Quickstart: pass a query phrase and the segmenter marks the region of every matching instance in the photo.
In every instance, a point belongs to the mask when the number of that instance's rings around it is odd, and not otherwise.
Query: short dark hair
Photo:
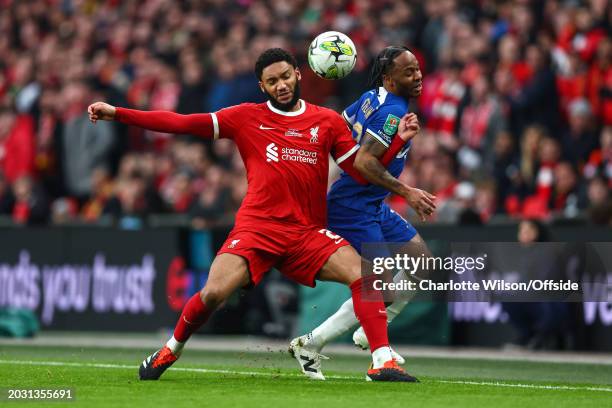
[[[278,62],[285,61],[291,65],[295,68],[297,68],[297,62],[295,58],[292,54],[285,50],[280,48],[271,48],[264,51],[258,58],[255,64],[255,73],[258,79],[261,80],[263,70],[268,66],[274,63]]]
[[[395,58],[405,51],[409,51],[408,47],[400,46],[390,46],[383,49],[376,57],[372,64],[369,81],[369,86],[375,87],[379,87],[383,85],[383,75],[388,73],[393,66]]]
[[[536,242],[544,242],[549,241],[550,238],[548,229],[542,222],[537,219],[533,218],[526,218],[521,221],[531,224],[535,229],[537,233]]]

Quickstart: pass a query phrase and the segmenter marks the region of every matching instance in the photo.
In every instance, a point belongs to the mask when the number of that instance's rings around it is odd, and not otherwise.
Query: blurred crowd
[[[422,131],[413,144],[403,181],[436,194],[438,207],[435,222],[486,223],[500,217],[551,219],[585,218],[596,224],[612,224],[612,46],[610,35],[612,9],[607,0],[433,0],[425,2],[406,0],[142,0],[0,0],[0,215],[17,223],[117,222],[126,227],[139,227],[150,214],[177,213],[186,215],[197,228],[231,224],[246,190],[245,169],[231,141],[212,142],[187,135],[167,135],[107,122],[89,123],[85,107],[95,99],[137,109],[178,111],[182,113],[209,112],[238,103],[264,101],[252,69],[256,58],[265,48],[281,46],[295,53],[303,70],[302,93],[304,100],[341,110],[366,90],[370,59],[388,44],[403,44],[414,50],[424,73],[424,94],[411,105],[421,119]],[[312,74],[305,61],[308,44],[318,33],[331,29],[347,33],[357,45],[359,61],[352,75],[340,81],[324,81]],[[391,205],[404,216],[414,216],[403,200],[392,196]]]

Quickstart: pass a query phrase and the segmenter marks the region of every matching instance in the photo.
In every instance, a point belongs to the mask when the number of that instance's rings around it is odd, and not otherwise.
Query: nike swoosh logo
[[[261,123],[259,128],[263,130],[272,130],[276,128],[268,127],[263,126],[263,123],[262,125]]]
[[[378,312],[382,314],[386,314],[386,310],[382,309],[384,310],[380,310],[380,308]]]

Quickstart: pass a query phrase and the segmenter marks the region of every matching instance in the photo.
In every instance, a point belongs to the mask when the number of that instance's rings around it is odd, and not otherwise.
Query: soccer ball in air
[[[310,45],[308,52],[308,61],[311,68],[319,77],[332,80],[343,78],[349,74],[355,66],[357,54],[355,46],[350,38],[346,35],[342,33],[334,31],[328,31],[317,36]]]

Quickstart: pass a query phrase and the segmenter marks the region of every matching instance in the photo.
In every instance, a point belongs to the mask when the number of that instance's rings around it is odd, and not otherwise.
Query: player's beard
[[[270,102],[275,108],[285,112],[289,112],[296,104],[300,98],[300,85],[299,80],[294,87],[292,99],[286,103],[281,103],[276,100],[272,95],[267,92],[265,92]]]

